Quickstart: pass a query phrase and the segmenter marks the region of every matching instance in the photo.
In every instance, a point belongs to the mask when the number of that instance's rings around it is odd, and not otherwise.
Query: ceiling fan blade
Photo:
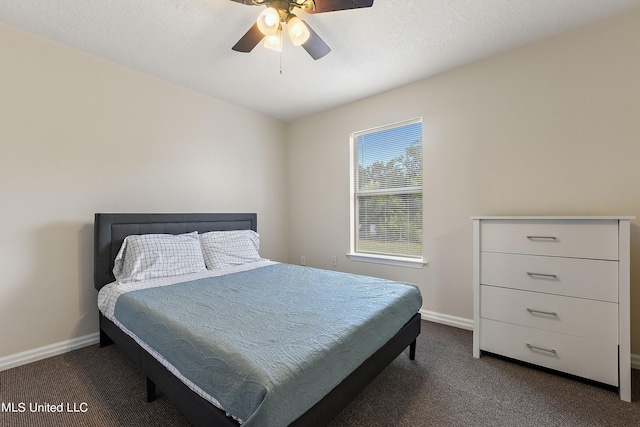
[[[232,0],[232,1],[240,3],[247,5],[255,5],[255,3],[253,3],[253,0]]]
[[[314,60],[318,60],[328,54],[331,50],[330,48],[318,35],[307,23],[303,21],[307,27],[310,33],[310,37],[302,46],[309,54]]]
[[[232,48],[232,50],[246,53],[251,51],[264,37],[262,33],[258,28],[257,23],[255,23],[240,39]]]
[[[344,10],[362,8],[371,7],[373,4],[373,0],[315,0],[315,11],[307,10],[308,13],[320,13]]]

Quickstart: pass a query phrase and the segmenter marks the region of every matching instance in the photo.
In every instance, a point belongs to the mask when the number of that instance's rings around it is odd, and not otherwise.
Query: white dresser
[[[618,387],[621,400],[631,401],[629,277],[630,223],[632,216],[568,217],[532,217],[473,217],[474,243],[474,317],[473,356],[480,357],[482,350]]]

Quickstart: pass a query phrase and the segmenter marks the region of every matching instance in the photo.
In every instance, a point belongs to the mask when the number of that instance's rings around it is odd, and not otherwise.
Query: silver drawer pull
[[[557,275],[555,274],[540,273],[530,272],[525,273],[530,276],[537,276],[549,278],[557,278]]]
[[[528,343],[525,345],[531,350],[536,350],[550,353],[555,354],[557,353],[555,349],[550,349],[532,345]]]
[[[529,313],[534,314],[541,314],[551,316],[557,316],[557,313],[555,312],[545,311],[528,308],[526,309]]]
[[[546,236],[532,235],[528,235],[527,238],[531,240],[557,240],[557,237],[555,236]]]

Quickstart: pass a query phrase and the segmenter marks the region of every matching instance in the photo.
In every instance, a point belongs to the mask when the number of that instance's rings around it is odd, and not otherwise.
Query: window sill
[[[351,260],[361,262],[367,262],[413,268],[421,268],[428,263],[422,258],[409,258],[380,255],[353,253],[348,253],[347,255]]]

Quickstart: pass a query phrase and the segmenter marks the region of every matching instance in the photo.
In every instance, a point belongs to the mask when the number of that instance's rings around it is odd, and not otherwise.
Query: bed
[[[223,268],[218,272],[201,272],[208,277],[200,279],[200,272],[184,276],[191,279],[183,281],[171,279],[169,285],[138,290],[117,298],[119,306],[104,314],[102,307],[99,316],[101,347],[114,343],[136,364],[147,379],[147,401],[153,401],[159,388],[194,425],[237,426],[243,421],[245,425],[271,425],[318,426],[327,425],[374,378],[401,353],[408,349],[410,360],[415,358],[416,339],[420,332],[420,316],[417,312],[415,295],[405,297],[405,284],[329,271],[318,270],[261,260],[257,262]],[[233,323],[250,311],[244,308],[238,313],[223,311],[236,303],[228,301],[229,295],[237,291],[260,294],[263,302],[260,309],[277,313],[280,298],[270,298],[271,287],[261,286],[260,280],[278,281],[288,299],[300,293],[300,298],[310,298],[297,290],[303,275],[326,281],[339,280],[347,296],[352,282],[355,288],[372,285],[370,289],[380,289],[380,298],[387,297],[382,290],[387,289],[415,311],[407,314],[407,307],[403,308],[407,321],[391,318],[387,308],[376,311],[376,333],[360,332],[354,335],[367,336],[367,345],[349,345],[346,337],[339,337],[338,341],[344,341],[346,347],[322,353],[320,359],[334,362],[329,366],[316,368],[314,364],[298,367],[301,374],[292,369],[301,362],[294,357],[299,348],[282,348],[277,356],[265,354],[259,357],[292,359],[291,373],[286,378],[294,377],[297,392],[287,394],[277,385],[278,395],[273,390],[255,398],[253,389],[247,389],[259,380],[253,377],[256,367],[235,366],[237,359],[245,359],[236,355],[229,361],[224,361],[225,368],[241,370],[244,388],[236,387],[230,379],[227,388],[236,389],[249,401],[257,399],[261,418],[237,416],[235,403],[220,404],[223,400],[209,391],[207,381],[199,383],[190,376],[191,371],[183,372],[178,369],[180,359],[170,360],[169,355],[157,354],[154,343],[164,343],[169,349],[187,340],[192,348],[199,338],[182,339],[183,333],[170,332],[163,324],[160,334],[148,326],[157,324],[156,319],[148,320],[151,316],[165,316],[166,305],[150,314],[137,312],[137,297],[144,294],[148,305],[149,294],[171,292],[164,299],[187,298],[188,292],[210,292],[216,315],[205,315],[197,322],[203,322],[202,328],[211,327],[208,323],[219,321],[226,325],[224,339],[231,339],[237,334],[239,345],[244,345],[252,339],[262,339],[262,331],[256,335],[255,324],[248,330],[244,330],[246,323]],[[128,236],[162,235],[185,236],[195,232],[200,236],[213,232],[230,232],[236,230],[257,231],[257,215],[252,213],[155,214],[99,213],[95,215],[95,259],[94,284],[96,289],[115,287],[114,262],[120,255],[123,243]],[[302,336],[296,340],[318,341],[322,347],[324,337],[335,333],[325,329],[316,336]],[[316,314],[304,312],[299,316],[312,318],[310,323],[331,325],[331,319],[324,320],[313,319]],[[199,300],[194,300],[189,303],[189,316],[199,310]],[[349,372],[336,372],[340,380],[330,379],[337,366],[344,366]],[[361,314],[355,305],[352,318],[360,320]],[[305,397],[297,397],[305,394],[305,383],[314,383]],[[240,280],[243,287],[230,290],[221,286],[236,286]],[[224,343],[201,345],[216,345],[215,349],[229,347]],[[151,279],[140,283],[162,282],[166,279]],[[116,310],[124,317],[118,319],[112,317]],[[207,347],[197,347],[195,353],[207,351]],[[289,413],[281,416],[281,411],[292,411],[295,417]],[[234,301],[244,303],[246,295]],[[267,331],[272,322],[263,322]],[[343,298],[361,300],[355,295]],[[305,343],[301,348],[303,352],[310,346]],[[284,328],[274,326],[276,334]],[[368,354],[366,346],[375,346]],[[197,367],[194,371],[202,372],[205,368]],[[255,344],[253,348],[262,348],[263,344]],[[368,283],[355,283],[362,278]],[[305,402],[304,398],[313,399],[312,403]],[[293,302],[300,307],[300,299]],[[310,353],[303,353],[305,361]],[[129,323],[121,319],[134,319]],[[294,314],[287,313],[285,320]],[[220,363],[216,352],[215,362]],[[284,424],[282,419],[292,419]],[[269,380],[274,376],[268,371]],[[283,333],[295,333],[293,329]],[[244,407],[250,403],[238,403]],[[234,411],[227,411],[231,405]],[[225,292],[216,296],[215,292]],[[278,379],[275,383],[285,382]]]

